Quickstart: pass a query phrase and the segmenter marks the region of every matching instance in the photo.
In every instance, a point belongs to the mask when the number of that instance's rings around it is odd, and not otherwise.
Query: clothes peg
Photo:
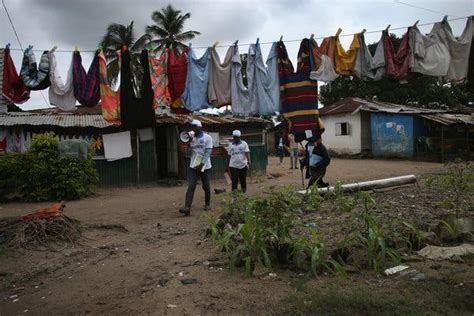
[[[237,40],[236,40],[233,45],[236,46],[237,46],[239,41]]]
[[[385,31],[388,32],[388,31],[391,26],[390,24],[386,27]]]
[[[103,48],[101,44],[100,43],[97,47],[97,51],[102,51]]]
[[[128,50],[128,46],[127,45],[123,45],[122,47],[122,51],[124,51]]]
[[[191,49],[192,45],[191,41],[188,46],[189,49]]]
[[[256,43],[257,44],[259,44],[259,38],[257,38]]]
[[[419,22],[419,20],[418,20],[414,23],[413,27],[417,27],[417,26]]]
[[[310,37],[311,40],[314,40],[314,34],[312,33]]]
[[[75,48],[75,52],[79,52],[79,48],[76,44]]]
[[[341,27],[340,29],[339,27],[338,29],[335,36],[338,37],[342,31]]]
[[[281,43],[283,40],[283,35],[281,35],[280,40]]]
[[[447,22],[448,16],[449,15],[445,15],[443,18],[442,22]]]
[[[216,41],[213,45],[212,47],[215,48],[216,48],[216,47],[219,43],[219,41]]]
[[[57,46],[53,46],[53,49],[52,47],[51,52],[54,52],[57,48]]]
[[[361,32],[360,34],[363,35],[366,31],[365,27]]]
[[[5,47],[7,49],[9,49],[11,44],[9,43],[7,43]]]

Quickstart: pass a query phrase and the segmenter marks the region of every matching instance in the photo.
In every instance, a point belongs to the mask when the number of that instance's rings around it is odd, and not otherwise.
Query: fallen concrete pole
[[[415,183],[417,179],[415,175],[407,175],[403,176],[382,179],[355,183],[348,184],[344,184],[340,187],[342,192],[348,192],[365,191],[390,187],[403,185]],[[332,186],[327,188],[318,188],[318,192],[322,194],[333,192],[336,189]],[[307,190],[302,190],[297,193],[306,194]]]

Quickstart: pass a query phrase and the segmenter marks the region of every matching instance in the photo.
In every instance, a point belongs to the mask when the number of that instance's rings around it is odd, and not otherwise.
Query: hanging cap
[[[235,137],[240,137],[241,135],[241,134],[240,130],[235,130],[232,132],[232,136]]]
[[[194,119],[193,121],[192,119],[191,125],[193,126],[202,127],[202,123],[198,120]]]

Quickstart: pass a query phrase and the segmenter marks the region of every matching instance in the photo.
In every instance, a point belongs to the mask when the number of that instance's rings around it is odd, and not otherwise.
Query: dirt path
[[[99,190],[97,195],[83,200],[67,202],[66,211],[68,215],[88,224],[122,224],[130,231],[126,233],[109,230],[88,230],[83,245],[57,252],[42,251],[8,253],[0,256],[0,315],[27,314],[141,314],[256,314],[268,312],[268,307],[276,304],[291,291],[291,272],[275,279],[245,278],[241,272],[229,273],[225,262],[212,247],[211,241],[205,238],[206,214],[201,210],[203,206],[203,192],[199,187],[196,191],[195,202],[192,217],[181,217],[177,211],[183,201],[186,188],[185,184],[178,187],[157,187]],[[337,179],[345,181],[369,180],[412,173],[419,175],[440,172],[441,164],[399,161],[333,159],[326,179],[333,184]],[[277,185],[301,184],[300,170],[288,170],[289,160],[280,165],[272,156],[267,173],[278,177],[263,175],[252,178],[249,185],[249,194],[255,194]],[[27,204],[23,202],[0,205],[0,216],[19,215],[45,206],[50,203]],[[223,195],[213,195],[211,214],[218,215]],[[213,187],[229,187],[222,181],[213,181]],[[194,284],[182,285],[184,279],[191,279]]]

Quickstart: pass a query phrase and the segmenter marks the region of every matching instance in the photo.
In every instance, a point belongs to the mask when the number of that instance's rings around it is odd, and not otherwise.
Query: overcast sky
[[[185,26],[186,30],[195,30],[202,33],[193,42],[193,46],[211,46],[216,40],[223,44],[229,44],[237,40],[242,44],[254,42],[258,36],[261,42],[277,41],[282,34],[286,40],[302,39],[314,33],[317,38],[334,34],[339,26],[343,29],[343,34],[359,32],[364,28],[368,31],[384,29],[390,23],[392,28],[408,26],[420,19],[420,24],[438,21],[446,14],[451,18],[462,17],[474,14],[474,0],[372,0],[260,0],[256,1],[234,0],[198,0],[194,1],[186,0],[179,1],[173,0],[172,4],[183,12],[191,12],[191,17]],[[82,50],[95,50],[109,23],[127,24],[135,20],[136,35],[143,34],[145,26],[152,23],[151,13],[167,5],[170,1],[119,0],[4,0],[17,30],[21,42],[24,48],[31,44],[36,49],[47,50],[56,45],[61,50],[73,50],[76,44]],[[10,42],[13,48],[20,48],[3,8],[0,7],[0,46]],[[39,92],[33,92],[30,100],[21,107],[25,109],[45,107],[45,102]],[[56,53],[62,75],[65,76],[71,60],[71,53],[61,53]],[[286,44],[291,59],[295,62],[300,42],[290,42]],[[450,22],[455,34],[460,34],[465,26],[465,19]],[[12,53],[18,72],[21,65],[22,52],[16,51]],[[381,33],[366,34],[366,43],[378,42]],[[92,53],[82,53],[84,66],[87,70],[92,57]],[[349,46],[351,37],[341,37],[343,44]],[[262,45],[264,56],[268,53],[270,45]],[[421,30],[426,33],[430,32],[431,26],[421,26]],[[248,47],[241,45],[240,52],[247,52]],[[218,52],[223,56],[226,49],[222,47]],[[401,36],[405,30],[393,31]],[[48,102],[48,94],[46,90],[42,92]],[[36,52],[38,61],[41,53]],[[198,55],[205,51],[200,49]]]

